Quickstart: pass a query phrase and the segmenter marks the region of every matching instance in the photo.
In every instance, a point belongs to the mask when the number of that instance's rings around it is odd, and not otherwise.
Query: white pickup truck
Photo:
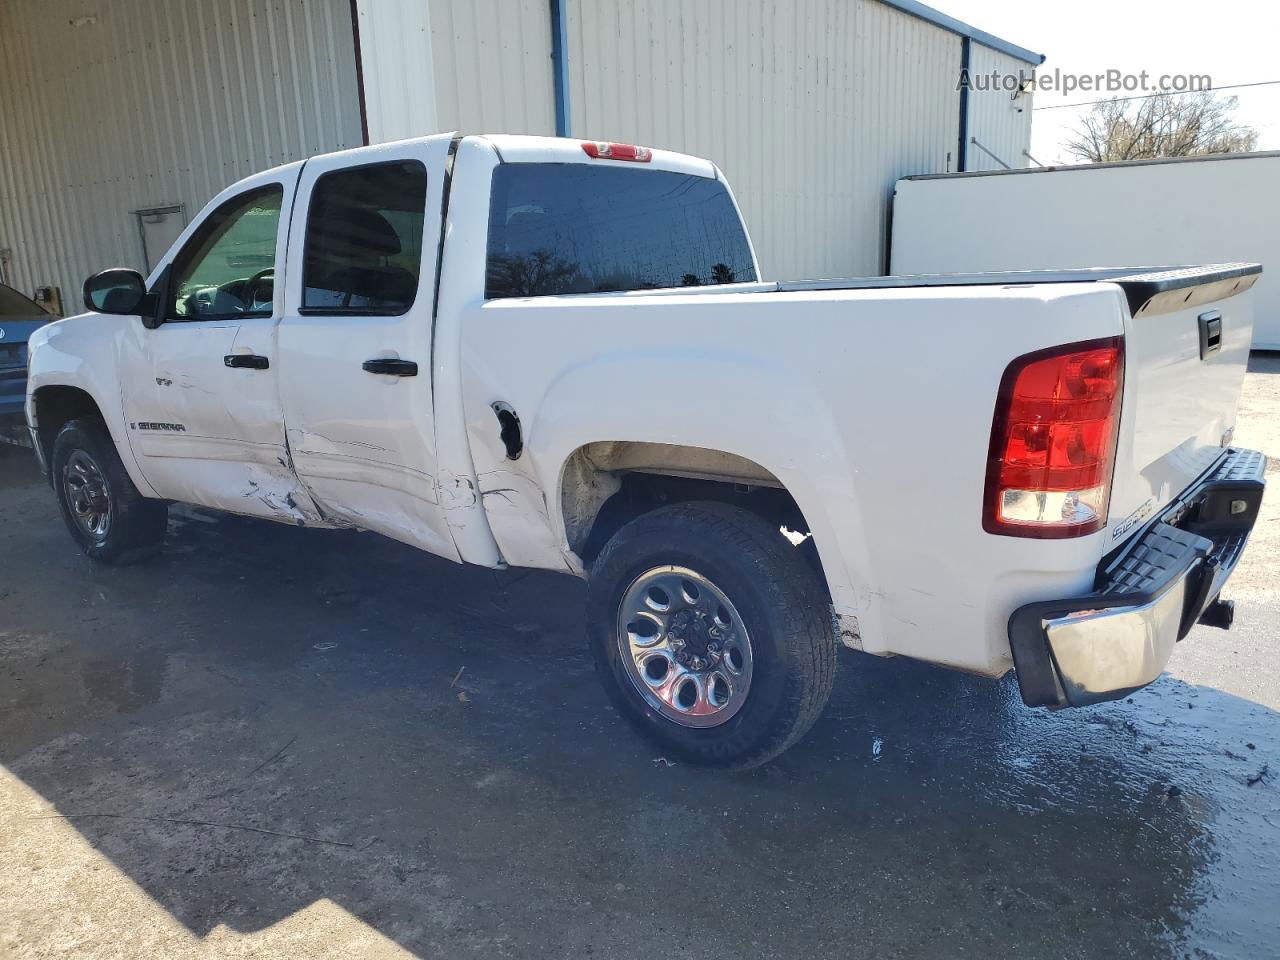
[[[1027,705],[1057,707],[1115,699],[1153,680],[1196,620],[1229,626],[1232,607],[1218,597],[1259,512],[1265,460],[1230,443],[1250,341],[1254,265],[764,283],[730,188],[710,161],[636,146],[533,137],[440,135],[322,156],[252,176],[213,198],[147,280],[127,269],[106,270],[85,282],[86,313],[32,334],[26,419],[73,536],[93,560],[118,564],[154,553],[165,535],[167,500],[304,525],[372,530],[460,563],[552,569],[587,578],[589,644],[619,709],[671,751],[701,762],[745,767],[767,761],[800,737],[822,711],[833,682],[837,646],[915,658],[996,678],[1015,667]]]

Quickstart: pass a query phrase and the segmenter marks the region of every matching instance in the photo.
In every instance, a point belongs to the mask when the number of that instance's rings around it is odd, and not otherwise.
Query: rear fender
[[[569,543],[563,503],[567,467],[577,449],[594,442],[641,442],[700,448],[747,459],[775,477],[797,502],[812,532],[837,611],[855,616],[859,606],[854,584],[869,582],[860,508],[849,478],[855,475],[832,416],[817,393],[796,371],[753,355],[683,349],[628,350],[594,357],[565,370],[538,400],[511,403],[528,419],[522,425],[526,450],[518,460],[502,459],[488,409],[468,423],[482,495],[496,535],[509,562],[531,563],[529,554],[514,560],[507,552],[517,526],[525,546],[540,540],[556,557],[529,565],[582,568]],[[699,415],[710,410],[719,411],[713,418]]]

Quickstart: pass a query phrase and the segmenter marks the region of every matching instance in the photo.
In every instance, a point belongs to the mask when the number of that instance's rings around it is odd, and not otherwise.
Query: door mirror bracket
[[[140,305],[139,311],[142,324],[148,329],[155,329],[165,322],[165,305],[169,299],[170,280],[172,271],[172,263],[165,266],[152,289],[147,292]]]

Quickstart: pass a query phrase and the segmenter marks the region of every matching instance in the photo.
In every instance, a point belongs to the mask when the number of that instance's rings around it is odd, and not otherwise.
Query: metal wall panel
[[[6,0],[0,9],[0,250],[11,250],[5,269],[20,289],[56,283],[73,310],[82,276],[109,262],[143,266],[135,209],[181,203],[189,218],[218,189],[253,170],[362,142],[349,0],[103,0],[91,9],[71,0]],[[768,276],[784,278],[879,273],[882,269],[890,191],[898,177],[956,169],[960,36],[874,0],[566,0],[572,134],[665,146],[715,159],[736,189]],[[549,0],[357,0],[370,140],[375,142],[448,130],[552,134],[556,128]],[[1007,162],[1018,165],[1029,142],[1030,98],[1016,111],[1005,93],[972,94],[970,133]],[[1022,62],[974,42],[974,69],[1018,69]],[[970,169],[982,168],[984,155],[970,148]]]
[[[374,143],[455,130],[467,132],[555,134],[549,6],[546,0],[357,0],[361,61],[369,139]]]
[[[958,139],[958,81],[961,43],[959,36],[872,0],[699,0],[567,0],[573,135],[659,146],[705,156],[719,164],[734,187],[768,279],[882,273],[888,204],[894,182],[904,175],[955,170]]]
[[[1022,168],[1031,165],[1026,152],[1030,147],[1033,95],[1030,91],[1015,97],[1010,91],[1002,89],[970,90],[969,134],[987,151],[970,142],[966,168],[969,172],[1008,168]],[[971,49],[971,71],[973,75],[997,73],[1002,76],[1033,76],[1034,68],[1025,62],[974,42]]]
[[[430,5],[426,0],[357,0],[358,23],[368,136],[370,143],[382,143],[439,131],[436,105],[436,93]]]
[[[430,0],[437,99],[438,130],[420,130],[418,134],[455,130],[470,133],[555,134],[549,0]]]
[[[144,267],[135,209],[181,203],[189,219],[222,187],[257,170],[321,152],[358,145],[362,141],[349,0],[204,0],[190,3],[159,0],[105,0],[89,6],[76,0],[4,0],[0,12],[0,249],[9,249],[8,275],[23,293],[44,285],[60,285],[67,312],[77,312],[83,277],[109,264]]]

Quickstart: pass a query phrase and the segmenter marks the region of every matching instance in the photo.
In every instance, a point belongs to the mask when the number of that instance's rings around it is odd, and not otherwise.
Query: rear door
[[[457,560],[439,502],[431,374],[432,309],[439,230],[440,181],[432,172],[444,169],[448,139],[398,143],[360,151],[358,165],[344,154],[309,160],[298,187],[297,213],[289,242],[289,272],[285,287],[285,315],[280,327],[281,395],[292,463],[299,478],[326,515]]]

